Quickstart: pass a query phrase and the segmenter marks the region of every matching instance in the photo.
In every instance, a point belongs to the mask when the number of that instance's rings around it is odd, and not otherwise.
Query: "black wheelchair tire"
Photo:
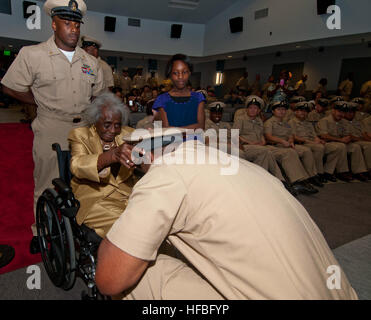
[[[60,287],[63,285],[65,277],[65,258],[63,236],[58,217],[54,201],[55,199],[55,191],[52,189],[46,189],[38,199],[36,213],[36,224],[41,254],[44,266],[49,277],[55,286]]]
[[[63,221],[65,230],[65,240],[68,248],[66,248],[68,253],[69,261],[69,265],[70,266],[66,267],[65,281],[62,287],[63,287],[64,290],[69,290],[74,286],[76,278],[76,254],[75,250],[74,239],[71,224],[69,218],[65,217],[63,217]]]

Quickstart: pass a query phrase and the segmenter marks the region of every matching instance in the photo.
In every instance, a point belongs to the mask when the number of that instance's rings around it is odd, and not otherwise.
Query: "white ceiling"
[[[199,0],[199,6],[195,9],[185,9],[169,7],[169,0],[84,0],[87,5],[89,11],[93,11],[103,13],[108,15],[123,16],[134,18],[139,18],[157,20],[178,22],[204,24],[209,20],[240,0]]]

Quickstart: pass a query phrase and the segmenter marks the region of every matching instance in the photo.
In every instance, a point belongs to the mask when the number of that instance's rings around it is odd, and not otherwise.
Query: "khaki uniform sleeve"
[[[103,66],[103,70],[105,85],[107,88],[112,87],[114,87],[114,82],[112,70],[109,65],[105,62],[103,60],[104,68]]]
[[[231,128],[236,129],[242,130],[243,124],[243,119],[239,118],[237,118],[233,123],[233,127]]]
[[[291,134],[292,134],[296,135],[297,133],[296,123],[293,119],[289,121],[288,124],[290,125],[291,129]]]
[[[99,154],[90,154],[87,148],[81,139],[78,129],[74,129],[70,131],[68,138],[71,150],[71,159],[70,168],[71,172],[76,178],[81,179],[86,179],[97,183],[101,182],[101,179],[108,177],[110,174],[110,168],[106,168],[99,173],[98,172],[97,166]]]
[[[319,135],[326,134],[328,134],[328,130],[327,121],[326,119],[322,119],[317,123],[316,128],[316,130]]]
[[[9,68],[7,72],[3,78],[1,82],[3,85],[15,91],[22,92],[28,92],[34,81],[34,76],[32,70],[32,64],[30,64],[28,60],[27,51],[23,47],[14,61]]]
[[[101,66],[98,62],[97,65],[97,74],[93,88],[93,96],[95,97],[102,93],[105,88],[104,77],[103,71]]]
[[[371,118],[369,117],[365,119],[361,122],[362,133],[363,132],[367,132],[365,133],[371,134]]]
[[[182,179],[174,169],[170,167],[162,166],[160,167],[152,167],[140,181],[136,184],[130,197],[127,208],[124,212],[111,228],[107,235],[108,240],[123,251],[135,257],[145,260],[155,260],[159,248],[164,239],[171,233],[175,233],[180,230],[174,228],[180,228],[185,224],[182,222],[173,223],[176,219],[181,206],[186,200],[186,189]]]
[[[272,128],[272,122],[268,120],[264,122],[264,134],[271,134],[271,136],[273,131]]]

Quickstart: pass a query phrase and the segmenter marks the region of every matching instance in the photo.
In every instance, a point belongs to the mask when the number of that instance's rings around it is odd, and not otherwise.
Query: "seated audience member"
[[[142,105],[146,105],[148,101],[149,101],[153,98],[152,95],[152,91],[148,84],[143,87],[143,91],[140,97],[141,103]]]
[[[95,281],[100,292],[105,295],[115,295],[123,293],[123,299],[155,300],[280,299],[312,299],[316,300],[341,299],[358,299],[357,295],[340,267],[341,288],[335,290],[328,287],[328,268],[339,264],[318,228],[302,205],[284,189],[281,183],[261,168],[244,160],[226,155],[228,162],[235,161],[239,169],[237,174],[229,175],[220,174],[224,166],[210,147],[205,148],[206,164],[177,163],[170,158],[179,153],[179,158],[193,158],[199,145],[195,140],[178,144],[176,151],[163,154],[160,149],[146,151],[156,165],[142,164],[146,173],[134,187],[126,210],[116,222],[100,245]],[[164,240],[181,253],[181,257],[162,254],[159,249]],[[163,141],[161,136],[152,136],[155,146],[162,147],[170,138],[166,136],[167,128]],[[132,134],[126,138],[131,143],[137,142]]]
[[[238,104],[243,104],[243,101],[236,91],[232,90],[231,89],[230,95],[231,96],[226,99],[225,100],[225,104],[231,104],[232,106]]]
[[[205,143],[210,144],[211,138],[206,130],[212,129],[216,131],[210,135],[216,134],[215,144],[217,142],[217,148],[225,148],[221,150],[226,152],[231,153],[231,125],[227,122],[221,121],[223,113],[223,109],[225,106],[224,102],[217,101],[208,105],[207,108],[209,111],[208,116],[205,121],[205,131],[207,142]],[[225,129],[227,132],[219,131],[219,129]],[[234,147],[238,148],[238,144]],[[222,144],[225,146],[221,147],[221,145]]]
[[[302,75],[301,80],[297,81],[297,83],[295,85],[294,89],[297,95],[298,96],[302,96],[303,98],[306,94],[306,82],[308,78],[308,76],[306,75]]]
[[[241,114],[234,122],[233,129],[239,129],[239,141],[243,152],[241,157],[262,167],[283,182],[287,188],[287,185],[279,167],[276,162],[275,157],[272,152],[272,151],[265,147],[266,143],[264,136],[264,132],[263,122],[259,116],[261,109],[264,109],[264,101],[258,96],[250,95],[252,96],[247,97],[246,104],[247,108],[241,109],[244,114]]]
[[[80,202],[80,208],[76,217],[78,224],[84,224],[96,231],[99,236],[104,237],[107,232],[126,207],[133,183],[132,171],[123,165],[128,160],[123,152],[127,146],[122,140],[123,136],[134,130],[123,125],[128,122],[128,114],[127,110],[120,100],[111,93],[107,92],[97,97],[84,113],[89,126],[73,129],[69,134],[68,138],[71,150],[71,172],[73,176],[71,184],[75,196]]]
[[[153,88],[152,91],[152,99],[150,100],[155,100],[158,96],[159,92],[157,88]]]
[[[343,96],[345,101],[350,101],[350,96],[352,92],[354,83],[353,82],[354,75],[351,71],[344,80],[340,83],[338,88],[338,92],[340,96]]]
[[[316,133],[312,123],[307,119],[310,108],[308,102],[298,102],[295,107],[295,118],[291,119],[289,123],[293,130],[294,136],[294,141],[299,144],[309,147],[312,151],[318,175],[318,179],[322,184],[329,180],[333,182],[337,180],[334,176],[334,172],[340,157],[344,155],[344,150],[331,143],[325,143],[325,141],[319,138]],[[326,160],[324,164],[324,155],[326,155]]]
[[[326,89],[327,83],[328,83],[327,78],[321,78],[316,89],[313,92],[313,93],[320,92],[322,93],[322,97],[325,98],[327,97],[327,87]]]
[[[269,102],[268,91],[269,87],[272,87],[270,86],[275,85],[274,78],[274,76],[272,75],[270,75],[267,81],[263,86],[261,90],[262,92],[262,97],[264,101],[266,106],[267,106],[268,102]],[[261,110],[264,111],[266,110]]]
[[[264,132],[266,140],[270,145],[267,146],[275,156],[277,161],[280,163],[294,190],[299,193],[310,194],[316,193],[319,191],[313,187],[310,182],[309,179],[317,175],[313,155],[310,149],[306,147],[295,145],[292,129],[288,123],[283,120],[289,105],[285,102],[277,102],[272,105],[273,116],[264,122]],[[303,165],[300,159],[301,156],[303,159]]]
[[[364,112],[366,112],[371,113],[371,80],[370,80],[363,83],[360,90],[360,96],[365,99]]]
[[[329,102],[327,99],[321,98],[315,104],[315,106],[313,110],[309,112],[307,119],[313,126],[318,136],[318,132],[317,130],[318,126],[317,125],[320,120],[326,116],[326,110],[329,104]]]
[[[276,83],[271,85],[268,89],[267,93],[270,100],[270,105],[276,102],[287,101],[291,98],[295,91],[294,90],[290,83],[290,73],[286,70],[281,70],[279,78]],[[268,113],[270,113],[270,110],[267,110]]]
[[[126,97],[126,103],[131,112],[138,112],[138,104],[137,97],[136,97],[134,92],[132,90]]]
[[[329,106],[326,111],[326,116],[330,115],[331,113],[332,115],[332,111],[336,103],[339,102],[345,101],[343,96],[339,96],[335,95],[331,97],[329,101]]]
[[[207,93],[206,104],[210,104],[211,103],[216,102],[219,100],[216,98],[215,91],[212,87],[209,87],[206,91]]]
[[[243,75],[237,82],[235,86],[236,90],[249,90],[248,73],[246,70]]]
[[[365,99],[361,98],[362,97],[359,97],[352,99],[351,103],[355,103],[356,109],[355,115],[355,119],[361,121],[367,118],[370,114],[366,112],[364,108],[365,106]]]
[[[138,121],[136,125],[136,129],[142,128],[143,129],[153,129],[154,127],[153,120],[154,122],[154,115],[152,111],[152,107],[154,102],[154,100],[152,100],[148,102],[146,106],[146,113],[148,115],[144,118]]]
[[[348,107],[345,112],[344,117],[347,121],[346,130],[345,134],[351,136],[353,143],[358,145],[361,147],[368,172],[364,175],[370,179],[371,179],[371,142],[364,138],[366,133],[366,129],[362,122],[356,119],[357,105],[356,103],[348,103]]]
[[[301,96],[293,96],[293,97],[289,99],[289,108],[286,112],[284,119],[284,121],[288,122],[292,119],[295,118],[295,107],[298,102],[301,102],[306,101],[305,97]]]
[[[339,101],[334,104],[331,114],[321,119],[317,125],[318,129],[317,130],[321,138],[327,142],[334,142],[338,143],[338,147],[344,148],[351,156],[351,170],[354,176],[349,172],[348,162],[346,156],[341,157],[336,168],[337,176],[338,179],[349,182],[355,178],[363,181],[367,179],[364,175],[367,171],[361,148],[358,144],[352,143],[352,139],[350,135],[346,133],[346,128],[347,124],[344,118],[344,113],[349,105],[344,101]]]
[[[371,141],[371,116],[368,117],[362,121],[363,129],[363,136],[366,141]]]
[[[162,127],[182,127],[190,129],[195,129],[199,128],[204,129],[205,121],[204,107],[205,103],[205,97],[200,93],[191,91],[187,88],[187,84],[192,71],[192,66],[189,61],[188,57],[182,54],[175,54],[169,61],[166,68],[166,77],[171,79],[173,88],[168,92],[159,95],[155,101],[153,108],[160,115],[156,115],[162,122]]]

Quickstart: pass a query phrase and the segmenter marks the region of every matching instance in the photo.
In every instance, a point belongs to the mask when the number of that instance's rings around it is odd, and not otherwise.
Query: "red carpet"
[[[33,212],[33,167],[32,150],[33,134],[28,124],[21,124],[12,123],[8,124],[0,124],[0,244],[4,244],[12,246],[15,250],[15,256],[11,263],[0,269],[0,274],[8,272],[40,262],[41,258],[40,254],[32,255],[29,252],[29,243],[32,238],[31,225],[34,221]]]

